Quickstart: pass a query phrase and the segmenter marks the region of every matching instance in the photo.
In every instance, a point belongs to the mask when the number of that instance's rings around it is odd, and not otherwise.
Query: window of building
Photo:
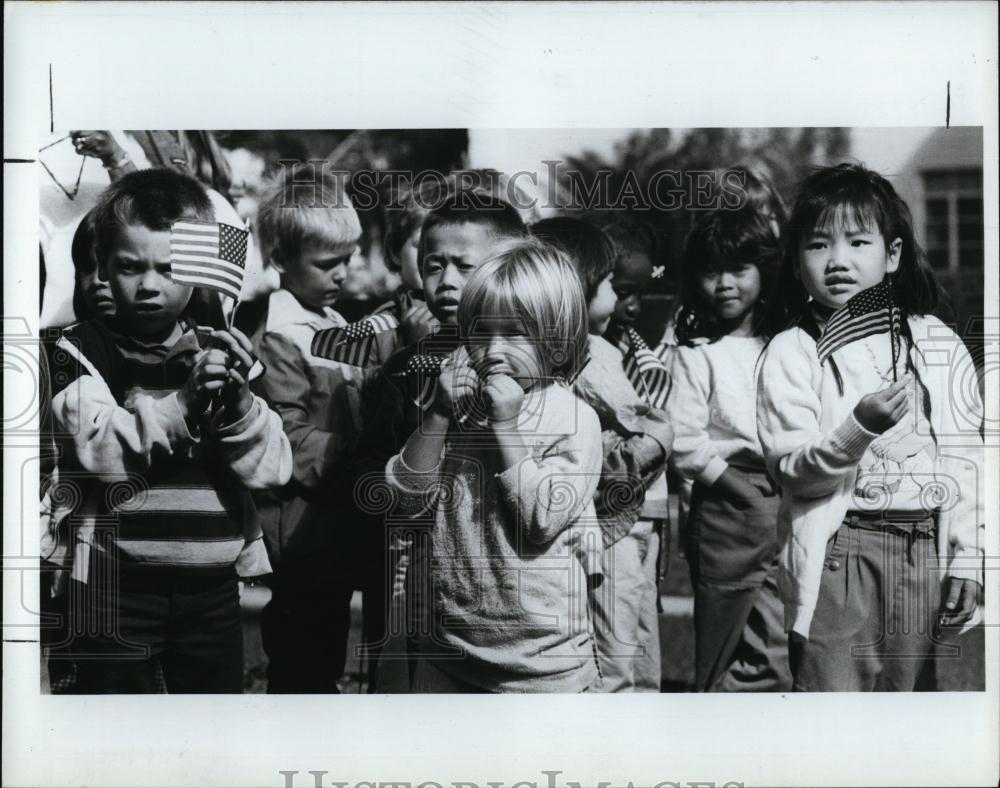
[[[961,267],[982,266],[984,257],[984,227],[982,181],[982,170],[977,168],[923,172],[925,198],[926,220],[925,228],[926,250],[931,265],[937,268],[956,270]]]

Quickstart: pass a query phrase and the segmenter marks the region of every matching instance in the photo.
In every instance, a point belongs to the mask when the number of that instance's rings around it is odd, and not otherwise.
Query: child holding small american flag
[[[786,232],[787,246],[771,313],[788,327],[774,337],[764,354],[758,388],[757,422],[768,470],[782,489],[779,529],[782,544],[780,581],[796,691],[911,691],[922,686],[942,635],[972,622],[981,588],[984,535],[981,422],[982,408],[976,386],[958,390],[955,379],[974,368],[962,341],[932,313],[941,294],[925,255],[916,244],[909,209],[886,178],[857,164],[844,164],[819,170],[804,180]]]
[[[52,380],[52,418],[64,451],[59,468],[65,480],[80,480],[80,496],[73,514],[73,577],[79,594],[75,615],[78,691],[85,693],[144,693],[156,691],[158,664],[170,693],[240,693],[243,685],[242,635],[237,576],[258,576],[271,571],[249,490],[281,486],[291,474],[291,454],[278,417],[247,387],[253,362],[249,340],[238,331],[202,329],[189,319],[193,288],[176,267],[186,228],[199,228],[199,263],[186,272],[197,277],[240,264],[241,230],[233,227],[232,248],[223,249],[211,204],[199,182],[170,169],[150,169],[127,174],[107,189],[95,210],[96,255],[101,278],[108,280],[116,308],[114,323],[87,321],[71,327],[48,349]]]
[[[257,219],[261,245],[268,261],[280,273],[281,287],[270,295],[264,329],[256,335],[256,348],[268,372],[258,380],[260,392],[280,416],[294,456],[291,480],[283,489],[261,495],[258,500],[274,568],[271,599],[261,615],[262,640],[268,656],[268,693],[336,693],[346,663],[351,596],[363,578],[356,577],[363,537],[352,505],[351,470],[355,442],[361,426],[361,387],[364,369],[314,353],[314,338],[324,330],[346,326],[345,320],[333,307],[362,233],[360,220],[340,180],[322,170],[303,165],[287,170],[263,197]]]

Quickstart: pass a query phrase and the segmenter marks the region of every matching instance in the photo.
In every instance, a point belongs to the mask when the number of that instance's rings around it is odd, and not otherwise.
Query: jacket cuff
[[[718,479],[729,467],[728,463],[721,457],[717,455],[711,459],[706,467],[696,475],[696,479],[704,485],[708,487],[712,486]]]
[[[850,458],[860,460],[871,442],[878,437],[878,433],[870,432],[859,423],[852,412],[845,421],[834,430],[831,436],[832,442],[844,452]]]

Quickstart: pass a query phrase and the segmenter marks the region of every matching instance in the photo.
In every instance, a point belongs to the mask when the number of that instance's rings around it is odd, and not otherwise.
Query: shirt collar
[[[273,331],[283,326],[292,325],[306,325],[317,330],[325,328],[338,327],[346,325],[346,320],[332,308],[323,307],[322,314],[304,307],[292,293],[280,288],[269,296],[266,331]]]

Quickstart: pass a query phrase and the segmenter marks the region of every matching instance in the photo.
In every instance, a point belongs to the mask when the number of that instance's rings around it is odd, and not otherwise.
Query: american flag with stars
[[[411,357],[402,371],[397,373],[397,377],[405,379],[405,383],[411,384],[406,387],[411,391],[416,391],[413,401],[421,410],[425,410],[432,403],[437,379],[446,356],[433,354],[418,354]]]
[[[237,301],[241,291],[245,270],[249,230],[222,223],[192,220],[183,220],[173,223],[170,233],[170,249],[171,277],[174,282],[186,285],[207,288],[219,292]]]
[[[669,372],[664,364],[653,352],[635,329],[630,327],[624,331],[618,343],[618,349],[623,353],[623,367],[626,375],[638,393],[646,399],[649,406],[662,409],[665,405],[670,386]]]
[[[817,354],[821,365],[835,352],[846,345],[863,338],[885,332],[889,333],[893,360],[897,358],[902,315],[892,297],[891,286],[884,280],[878,284],[856,294],[833,314],[827,322],[817,342]],[[895,363],[893,369],[895,377]]]
[[[365,367],[369,365],[378,334],[397,330],[400,320],[393,314],[387,312],[370,315],[364,319],[344,326],[318,330],[314,336],[311,347],[313,355],[329,360],[359,367]]]

